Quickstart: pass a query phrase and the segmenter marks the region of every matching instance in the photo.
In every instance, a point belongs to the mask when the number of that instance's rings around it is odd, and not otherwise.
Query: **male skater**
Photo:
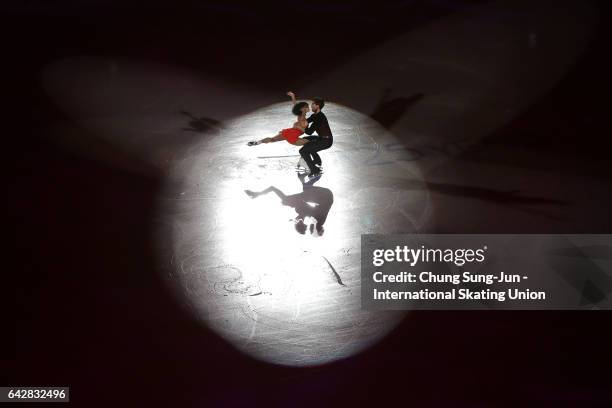
[[[310,141],[299,150],[300,154],[306,163],[310,171],[311,176],[315,176],[321,173],[322,160],[317,152],[323,150],[327,149],[333,145],[333,137],[326,115],[320,110],[324,107],[325,101],[321,98],[314,98],[311,104],[311,109],[313,113],[307,120],[310,125],[304,132],[310,136],[304,137]],[[315,131],[318,136],[312,136]]]

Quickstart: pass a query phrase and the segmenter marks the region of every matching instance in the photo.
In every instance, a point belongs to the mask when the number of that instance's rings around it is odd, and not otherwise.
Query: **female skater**
[[[285,140],[289,143],[297,146],[301,146],[309,142],[309,140],[299,137],[304,133],[308,125],[306,118],[306,113],[310,111],[308,103],[304,102],[296,102],[295,94],[291,91],[286,94],[291,97],[293,104],[292,113],[298,117],[297,121],[294,123],[292,128],[282,129],[275,137],[270,137],[257,141],[249,141],[246,145],[252,146],[264,143],[271,143]]]

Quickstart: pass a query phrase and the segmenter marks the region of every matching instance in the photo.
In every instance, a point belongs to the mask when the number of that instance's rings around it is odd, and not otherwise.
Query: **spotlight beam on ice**
[[[100,156],[87,140],[92,136],[117,150],[162,170],[167,177],[156,220],[164,277],[190,312],[240,351],[261,360],[284,365],[316,365],[351,356],[382,338],[402,320],[404,313],[372,313],[360,310],[359,243],[360,233],[421,232],[434,217],[426,175],[449,158],[440,146],[469,146],[517,115],[562,78],[586,46],[594,20],[589,4],[577,1],[497,1],[446,17],[372,49],[297,92],[301,97],[324,96],[331,102],[325,108],[336,136],[333,148],[323,153],[326,172],[316,186],[333,196],[333,203],[327,204],[323,235],[295,229],[289,219],[306,218],[271,195],[253,199],[243,192],[274,189],[288,196],[306,197],[304,202],[317,202],[292,171],[297,159],[295,146],[284,144],[246,148],[245,141],[272,135],[290,123],[287,103],[278,103],[280,90],[250,89],[177,68],[123,59],[80,57],[54,62],[43,71],[42,81],[51,98],[81,127],[69,133],[59,130],[65,144],[102,159],[112,159],[111,155]],[[419,155],[424,150],[440,154]]]

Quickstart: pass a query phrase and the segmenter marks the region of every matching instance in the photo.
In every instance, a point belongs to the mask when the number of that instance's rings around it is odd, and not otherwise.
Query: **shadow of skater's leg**
[[[275,193],[282,201],[286,198],[286,195],[281,191],[277,188],[273,186],[271,186],[259,192],[255,192],[250,190],[244,190],[247,195],[252,198],[255,198],[261,195],[267,194],[271,192]]]
[[[260,192],[260,194],[267,194],[271,192],[275,193],[282,201],[286,196],[284,193],[277,188],[273,186],[271,186],[266,189]]]

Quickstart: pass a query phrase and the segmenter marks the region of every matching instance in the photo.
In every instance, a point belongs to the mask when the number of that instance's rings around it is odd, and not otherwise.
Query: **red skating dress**
[[[301,134],[305,133],[300,129],[296,128],[289,128],[281,130],[281,136],[288,142],[292,144],[296,144],[295,143]]]

